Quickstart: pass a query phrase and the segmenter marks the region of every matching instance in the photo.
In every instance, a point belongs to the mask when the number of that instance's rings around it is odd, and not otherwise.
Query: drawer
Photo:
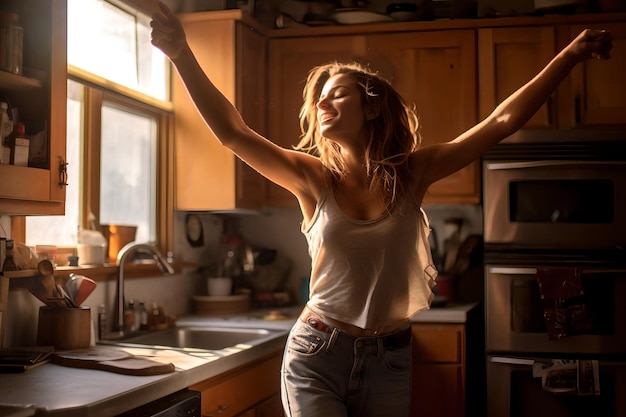
[[[441,324],[412,324],[413,344],[413,359],[414,363],[463,363],[463,346],[465,342],[465,333],[463,325]]]
[[[202,416],[210,416],[231,417],[278,393],[280,389],[280,372],[281,356],[277,355],[243,367],[238,370],[220,377],[210,379],[191,386],[188,388],[202,393]]]

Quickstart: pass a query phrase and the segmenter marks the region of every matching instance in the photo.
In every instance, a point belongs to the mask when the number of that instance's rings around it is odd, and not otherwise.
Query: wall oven
[[[498,245],[514,250],[614,249],[626,244],[626,136],[623,141],[601,143],[500,145],[483,160],[483,171],[485,242],[495,249]]]
[[[619,393],[626,392],[626,249],[626,137],[608,140],[587,137],[583,140],[553,140],[509,141],[497,146],[483,158],[485,293],[485,321],[487,362],[488,417],[598,416],[611,417],[626,415],[626,402]]]
[[[530,354],[600,354],[613,355],[626,354],[626,267],[577,267],[575,262],[566,262],[562,265],[542,265],[540,260],[536,260],[534,266],[524,265],[510,265],[492,262],[486,266],[486,297],[489,301],[486,306],[486,345],[490,352],[499,353],[504,352]],[[574,306],[576,302],[584,306],[588,313],[585,318],[586,324],[582,330],[566,329],[567,335],[551,338],[545,316],[548,307],[539,287],[538,271],[558,271],[563,271],[566,277],[570,271],[579,271],[578,281],[582,289],[582,296],[575,298],[562,297],[565,303]],[[566,315],[567,306],[562,309]],[[560,282],[567,282],[566,278]]]
[[[546,376],[537,376],[536,368],[550,362],[541,357],[524,357],[488,355],[487,377],[489,381],[488,416],[529,417],[614,417],[626,415],[626,398],[623,394],[623,388],[626,384],[626,364],[622,361],[600,360],[590,366],[596,366],[597,373],[592,377],[599,381],[599,394],[579,392],[577,386],[567,384],[567,375],[571,375],[571,382],[578,384],[578,370],[581,362],[588,365],[591,361],[570,362],[572,366],[555,364],[552,379],[549,372],[544,372]]]

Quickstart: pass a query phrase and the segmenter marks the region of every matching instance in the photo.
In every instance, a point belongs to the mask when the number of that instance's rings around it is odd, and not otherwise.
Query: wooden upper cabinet
[[[609,29],[614,37],[611,60],[605,61],[591,59],[578,64],[573,69],[570,74],[525,126],[524,129],[584,129],[613,127],[626,124],[626,80],[623,75],[626,64],[626,26],[623,22],[595,23],[588,24],[522,27],[488,28],[478,30],[479,82],[479,113],[481,119],[487,116],[498,104],[531,79],[563,48],[585,28]]]
[[[392,84],[407,101],[416,105],[421,124],[424,145],[451,140],[476,123],[476,84],[475,43],[474,32],[470,30],[440,32],[388,33],[365,35],[326,36],[277,39],[270,40],[269,65],[272,70],[269,77],[270,86],[269,129],[271,139],[284,146],[290,146],[297,143],[300,133],[298,116],[302,101],[302,92],[308,71],[315,66],[335,60],[342,61],[356,61],[366,64],[390,80]],[[476,163],[432,185],[425,199],[425,203],[475,203],[480,202],[479,169]]]
[[[420,131],[422,135],[422,146],[450,141],[477,123],[476,95],[476,60],[475,37],[473,30],[449,30],[451,31],[419,32],[396,34],[380,34],[367,37],[368,56],[371,60],[373,69],[377,70],[389,79],[394,87],[409,104],[414,104],[420,121]],[[431,185],[424,199],[424,203],[479,203],[480,197],[479,162],[474,162],[463,169]]]
[[[19,15],[19,21],[23,29],[24,50],[23,66],[28,69],[20,76],[0,71],[0,95],[9,99],[12,106],[19,108],[19,121],[37,122],[43,132],[47,157],[38,167],[26,167],[0,164],[0,214],[65,214],[65,201],[66,179],[62,174],[66,157],[67,59],[67,11],[66,0],[35,0],[19,1],[8,1],[8,7]],[[78,178],[69,178],[66,183],[78,185]],[[27,70],[34,70],[38,73],[35,79]]]
[[[626,22],[615,23],[597,23],[581,25],[574,25],[569,28],[569,39],[563,39],[564,44],[575,37],[586,28],[610,30],[613,37],[613,47],[610,60],[604,61],[591,59],[579,64],[572,70],[569,84],[571,89],[570,106],[566,108],[563,117],[565,127],[576,128],[587,128],[619,125],[623,127],[626,123],[626,79],[624,75],[626,67]]]
[[[365,36],[328,36],[326,37],[307,37],[270,40],[269,49],[269,80],[268,123],[269,138],[279,145],[289,148],[298,143],[301,132],[299,122],[299,112],[303,102],[303,90],[308,73],[312,68],[335,60],[340,61],[353,60],[365,57],[366,53]],[[280,205],[296,205],[297,201],[290,193],[280,187],[270,184],[270,200]]]
[[[176,177],[175,204],[177,210],[220,210],[238,208],[259,208],[263,205],[267,187],[266,180],[234,156],[231,151],[221,145],[199,114],[179,76],[175,72],[172,84],[172,99],[175,111],[175,171]],[[238,109],[248,124],[262,135],[265,130],[264,108],[266,85],[265,79],[266,69],[265,61],[266,43],[264,36],[236,19],[240,12],[216,13],[194,13],[181,16],[189,43],[203,69],[218,88]]]
[[[495,108],[499,104],[510,95],[533,78],[555,56],[555,28],[547,27],[538,27],[491,28],[478,30],[479,114],[481,120],[488,116]],[[526,124],[524,128],[556,128],[555,106],[556,104],[554,94]]]

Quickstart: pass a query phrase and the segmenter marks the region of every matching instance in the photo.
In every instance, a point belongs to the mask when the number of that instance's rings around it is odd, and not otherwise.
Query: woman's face
[[[341,144],[345,144],[349,143],[354,139],[360,139],[365,118],[361,94],[360,90],[354,78],[346,74],[338,74],[328,79],[322,90],[317,106],[318,110],[317,115],[317,120],[320,127],[320,132],[323,137],[333,140]]]

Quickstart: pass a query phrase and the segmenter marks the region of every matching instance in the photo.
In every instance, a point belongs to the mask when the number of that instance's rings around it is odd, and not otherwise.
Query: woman
[[[166,54],[177,69],[200,113],[220,142],[265,177],[290,191],[297,197],[303,216],[302,230],[307,238],[312,259],[310,299],[292,330],[285,351],[282,370],[282,397],[287,416],[407,416],[410,404],[411,358],[409,319],[418,311],[429,307],[436,270],[432,267],[427,240],[429,228],[420,206],[427,189],[434,182],[462,168],[479,157],[492,146],[522,127],[578,62],[589,58],[608,59],[612,37],[605,31],[584,31],[561,52],[532,80],[499,105],[489,117],[449,142],[421,148],[416,116],[389,83],[358,65],[333,63],[312,69],[307,80],[301,114],[302,138],[295,150],[281,148],[250,129],[237,111],[204,74],[187,43],[181,22],[161,3],[161,11],[153,16],[152,43]]]

